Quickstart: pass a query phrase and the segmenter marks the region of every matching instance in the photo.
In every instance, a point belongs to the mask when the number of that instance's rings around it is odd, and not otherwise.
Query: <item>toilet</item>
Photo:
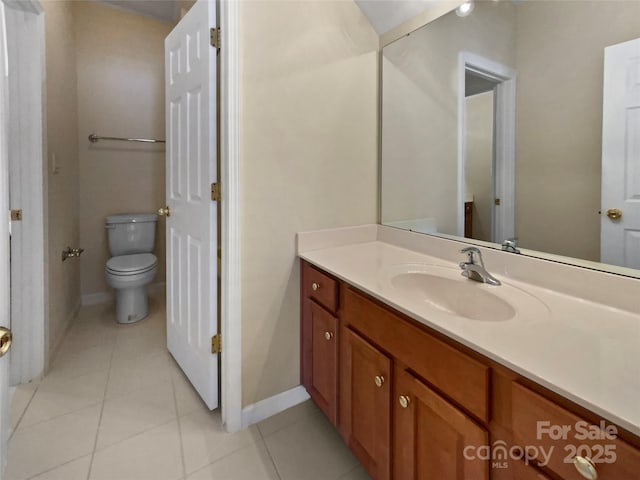
[[[157,270],[157,257],[151,253],[154,249],[157,214],[118,214],[106,217],[106,227],[108,234],[108,241],[111,258],[107,261],[105,269],[106,283],[116,290],[116,318],[118,323],[128,324],[143,320],[148,314],[147,287],[155,277]]]

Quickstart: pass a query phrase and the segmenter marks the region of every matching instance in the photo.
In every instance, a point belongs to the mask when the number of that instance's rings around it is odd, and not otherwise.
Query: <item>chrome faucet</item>
[[[502,283],[491,275],[485,268],[481,253],[479,249],[475,247],[466,247],[459,252],[467,254],[467,262],[461,262],[459,265],[462,270],[462,275],[471,280],[498,286]],[[478,260],[476,264],[476,256]]]
[[[506,239],[502,244],[502,250],[508,252],[519,254],[521,253],[517,246],[518,239],[516,238],[509,238],[511,239]]]

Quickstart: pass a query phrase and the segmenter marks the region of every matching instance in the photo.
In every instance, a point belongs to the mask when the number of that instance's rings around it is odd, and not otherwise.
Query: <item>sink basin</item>
[[[462,276],[459,269],[433,265],[411,265],[398,265],[388,271],[386,276],[388,284],[396,293],[434,311],[448,315],[477,321],[498,322],[514,319],[521,312],[536,316],[545,315],[548,311],[545,305],[536,298],[520,289],[504,283],[498,287],[470,280]]]
[[[508,303],[485,289],[479,288],[482,284],[468,280],[463,282],[425,273],[404,273],[392,278],[391,283],[395,288],[400,289],[410,295],[418,297],[433,307],[450,314],[474,320],[491,321],[501,321],[508,320],[514,317],[516,313],[515,309]]]

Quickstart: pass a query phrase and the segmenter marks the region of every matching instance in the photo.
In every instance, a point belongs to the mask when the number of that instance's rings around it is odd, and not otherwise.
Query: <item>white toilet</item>
[[[124,324],[134,323],[145,318],[148,314],[147,287],[155,277],[157,269],[157,258],[152,253],[155,243],[155,235],[157,218],[157,214],[120,214],[106,217],[106,228],[108,232],[108,241],[111,258],[107,261],[105,272],[107,284],[116,290],[116,317],[118,322]]]

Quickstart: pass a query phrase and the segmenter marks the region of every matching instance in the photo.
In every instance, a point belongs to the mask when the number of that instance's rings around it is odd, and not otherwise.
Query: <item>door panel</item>
[[[309,393],[320,408],[335,426],[337,419],[337,394],[338,342],[338,319],[313,302],[308,299],[304,301],[310,302],[311,320],[311,340],[312,346],[311,369],[312,373]]]
[[[398,367],[394,376],[395,382],[393,403],[394,415],[394,478],[406,480],[463,480],[467,479],[484,480],[489,479],[489,465],[487,460],[467,458],[464,454],[464,449],[489,445],[489,437],[487,432],[459,410],[409,373]]]
[[[171,214],[167,218],[167,338],[169,350],[210,409],[218,406],[218,356],[211,353],[211,337],[217,333],[217,205],[208,196],[212,183],[217,182],[216,135],[216,49],[210,46],[209,37],[210,27],[216,26],[215,3],[201,0],[196,3],[165,40],[166,99],[167,120],[166,195]]]
[[[389,358],[349,328],[341,328],[342,337],[340,358],[341,364],[341,376],[340,413],[341,431],[348,444],[369,474],[377,480],[390,479],[390,452],[391,372],[392,364]]]
[[[7,139],[7,100],[5,95],[7,78],[4,70],[6,45],[4,5],[0,5],[1,14],[0,19],[0,66],[3,70],[0,74],[0,210],[1,214],[0,219],[0,326],[9,328],[10,322],[10,255],[9,232],[9,217],[7,213],[9,209],[9,173]],[[9,354],[0,359],[0,479],[2,477],[6,463],[9,422],[8,383],[9,367]]]
[[[602,189],[601,248],[601,262],[640,269],[640,38],[605,48],[603,101]],[[618,209],[623,213],[620,219],[610,218],[606,213],[611,209]]]

